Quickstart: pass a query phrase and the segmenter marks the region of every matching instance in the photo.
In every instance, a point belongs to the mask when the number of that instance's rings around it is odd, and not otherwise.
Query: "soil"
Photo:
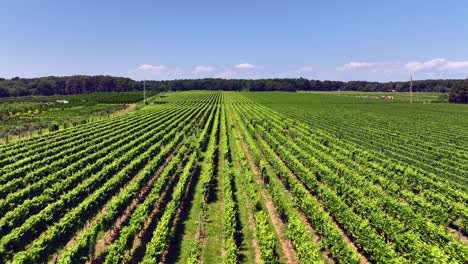
[[[126,209],[122,215],[116,220],[111,229],[106,232],[96,243],[95,250],[95,256],[99,256],[103,252],[109,248],[112,244],[118,237],[122,229],[127,223],[130,219],[131,215],[136,208],[146,197],[150,192],[154,184],[159,177],[159,176],[163,171],[168,163],[172,160],[173,156],[178,150],[182,144],[179,144],[174,151],[167,157],[162,166],[155,172],[153,176],[148,182],[140,191],[137,196],[133,199],[131,203]]]
[[[252,213],[252,208],[248,198],[245,192],[242,192],[243,197],[246,202],[245,206],[247,207],[248,211],[248,217],[249,227],[253,234],[254,233],[256,228],[254,219]],[[255,237],[256,236],[252,236],[252,247],[254,251],[255,255],[255,263],[260,264],[258,263],[262,263],[261,259],[261,255],[259,245]],[[252,157],[248,157],[250,163],[253,163]]]
[[[280,217],[276,211],[274,204],[270,197],[266,193],[264,189],[262,189],[262,196],[264,200],[266,207],[276,233],[277,233],[280,238],[281,247],[288,263],[299,263],[296,256],[293,246],[290,240],[284,239],[284,236],[286,228]],[[258,184],[263,185],[262,180],[258,176],[258,169],[254,162],[252,157],[245,143],[242,141],[242,147],[246,155],[252,170],[256,176],[256,180]],[[239,131],[237,131],[237,132],[239,136]]]
[[[361,254],[359,250],[355,245],[350,238],[344,231],[341,227],[333,218],[334,217],[330,217],[330,218],[332,222],[337,228],[342,237],[357,255],[359,255],[361,264],[365,264],[369,263],[369,262],[366,257]],[[288,169],[289,174],[302,184],[302,182],[292,171]],[[319,204],[319,207],[321,211],[326,212],[326,211],[322,203],[318,200]],[[284,163],[284,162],[281,158],[277,156],[280,160]],[[327,256],[329,255],[329,252],[326,252]]]
[[[335,220],[331,217],[330,218],[335,226],[337,227],[339,232],[343,238],[350,246],[355,253],[360,256],[360,263],[364,264],[369,263],[366,257],[361,254],[360,253],[358,249],[347,234],[344,232],[340,225],[337,224]],[[301,217],[312,232],[314,241],[318,241],[321,239],[310,225],[305,216],[300,212]],[[330,253],[326,248],[323,253],[324,257],[331,263],[334,263],[333,259],[330,257]],[[298,178],[292,171],[288,169],[289,174],[297,180],[297,181],[303,183]],[[325,208],[323,206],[319,200],[319,203],[321,211],[326,212]],[[284,161],[280,158],[282,157],[277,156],[277,157],[280,161],[284,163]],[[263,143],[266,143],[263,139],[259,139],[265,142]],[[290,195],[289,191],[288,194]]]
[[[468,237],[463,234],[457,230],[450,227],[448,227],[448,232],[451,236],[457,240],[458,240],[465,244],[468,244]]]

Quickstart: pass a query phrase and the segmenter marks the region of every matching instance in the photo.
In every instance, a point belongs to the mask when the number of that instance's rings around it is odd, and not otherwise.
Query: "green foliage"
[[[148,263],[171,262],[178,232],[187,222],[181,222],[193,186],[199,186],[200,203],[194,203],[202,221],[212,190],[216,187],[214,179],[221,179],[217,193],[223,202],[218,219],[222,224],[215,235],[223,239],[223,263],[240,263],[243,259],[244,245],[254,239],[259,250],[251,253],[264,263],[280,263],[286,260],[280,239],[290,241],[294,255],[300,263],[323,263],[329,258],[338,263],[467,263],[468,248],[462,237],[468,228],[468,189],[466,182],[467,136],[464,106],[448,104],[414,104],[306,93],[241,93],[196,91],[185,93],[169,93],[157,99],[161,104],[148,106],[125,115],[79,125],[71,121],[73,126],[30,140],[0,147],[0,263],[77,263],[92,262],[115,263],[138,262]],[[198,234],[190,248],[181,248],[192,263],[199,263],[208,249]],[[102,245],[101,235],[113,235],[111,245]],[[14,132],[27,137],[27,131],[15,128]],[[275,210],[280,217],[271,218]],[[199,226],[197,219],[189,223]]]
[[[468,80],[458,82],[450,91],[449,96],[449,102],[452,103],[464,104],[468,104]]]
[[[146,89],[149,91],[173,91],[206,90],[247,91],[287,91],[291,92],[302,91],[361,91],[374,92],[378,91],[383,92],[393,91],[402,92],[409,90],[409,82],[390,82],[384,83],[360,81],[340,82],[342,81],[332,81],[308,80],[303,78],[295,79],[282,79],[278,78],[272,79],[243,80],[233,79],[228,80],[223,79],[206,78],[208,79],[186,80],[158,81],[146,81]],[[10,80],[0,80],[0,97],[36,95],[50,95],[59,94],[63,95],[74,94],[84,94],[100,92],[117,92],[142,91],[144,85],[142,81],[136,81],[126,78],[107,76],[69,76],[65,77],[46,77],[29,79],[23,78],[14,78]],[[460,80],[421,80],[413,82],[413,90],[419,92],[447,92]]]
[[[59,130],[59,125],[56,123],[54,123],[50,125],[48,129],[49,129],[50,133],[51,132]]]
[[[459,218],[466,219],[466,212],[461,212],[463,206],[458,204],[459,199],[466,196],[463,192],[428,180],[426,175],[407,167],[395,166],[395,162],[383,158],[378,154],[368,154],[357,146],[340,141],[325,133],[312,130],[294,120],[278,117],[278,113],[273,111],[265,117],[265,113],[272,111],[265,108],[261,110],[252,106],[250,111],[244,110],[251,120],[244,119],[246,123],[252,123],[251,133],[259,133],[271,146],[310,190],[318,195],[325,207],[329,208],[335,219],[342,224],[358,245],[372,251],[371,256],[376,261],[403,261],[398,255],[401,254],[415,262],[422,263],[432,262],[441,263],[452,261],[463,262],[467,249],[447,234],[445,230],[427,220],[429,218],[443,226],[447,224],[449,216],[453,220]],[[441,191],[443,195],[452,197],[451,205],[458,208],[455,216],[447,212],[443,213],[409,193],[405,193],[404,198],[411,206],[400,203],[402,198],[397,185],[392,187],[392,195],[387,194],[389,179],[402,181],[398,186],[417,185],[424,183],[425,193]],[[369,167],[369,162],[377,159],[386,166],[374,174],[369,170],[355,166],[357,162]],[[261,123],[251,119],[263,112],[257,119],[267,119],[274,126],[262,127]],[[443,206],[444,200],[436,201],[430,197],[430,202]],[[404,172],[406,178],[394,176],[399,171]],[[366,217],[367,223],[359,218],[354,212]],[[372,184],[378,181],[384,190],[382,190]],[[396,252],[388,245],[388,240],[393,242]],[[301,201],[306,201],[299,194],[293,195]],[[293,191],[297,188],[290,185],[294,181],[286,181]],[[283,135],[285,128],[289,128],[287,137]],[[424,243],[435,243],[437,246],[429,246]],[[385,181],[379,174],[387,174]],[[372,232],[372,228],[379,229],[379,233]],[[362,175],[372,179],[367,182]],[[352,223],[360,223],[359,226],[348,225]],[[384,236],[386,243],[379,237],[380,235]],[[375,134],[371,143],[375,144]],[[366,136],[361,132],[358,137]],[[367,157],[358,162],[362,156]],[[282,112],[286,109],[282,104]],[[432,185],[431,191],[426,189]],[[345,210],[352,207],[353,211]],[[354,153],[360,153],[358,158]],[[355,104],[351,107],[358,108]],[[313,124],[317,126],[317,120]],[[457,192],[456,196],[451,194]],[[424,218],[418,215],[423,214]],[[297,116],[306,117],[299,114]]]
[[[143,90],[143,82],[137,82],[128,78],[105,76],[88,76],[76,75],[78,76],[56,77],[47,77],[27,79],[28,78],[14,78],[10,80],[0,80],[0,97],[11,96],[39,95],[70,94],[83,94],[99,92],[123,92],[139,90]]]
[[[1,137],[14,129],[20,130],[21,132],[32,131],[49,126],[54,123],[65,124],[69,122],[75,125],[79,123],[86,123],[91,116],[107,117],[111,114],[119,110],[127,108],[124,104],[133,103],[143,100],[142,92],[132,92],[114,93],[110,92],[108,93],[98,93],[78,95],[50,96],[39,96],[8,98],[0,99],[0,130],[4,130],[0,133]],[[67,100],[70,102],[66,104],[56,102],[58,100]],[[149,96],[156,94],[152,92],[147,95]]]

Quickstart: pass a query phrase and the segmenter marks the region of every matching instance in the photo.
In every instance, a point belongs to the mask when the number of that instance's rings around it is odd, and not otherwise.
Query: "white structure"
[[[58,103],[68,104],[70,102],[67,100],[56,100],[57,104]]]

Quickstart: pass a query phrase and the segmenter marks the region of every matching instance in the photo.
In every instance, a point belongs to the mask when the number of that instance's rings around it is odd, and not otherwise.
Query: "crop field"
[[[167,93],[138,110],[114,117],[79,125],[13,144],[0,146],[0,263],[323,263],[468,263],[468,107],[463,105],[407,103],[402,100],[389,101],[349,96],[336,96],[313,93],[191,91]]]
[[[300,93],[320,95],[340,96],[360,98],[375,99],[386,99],[382,97],[389,96],[393,98],[385,100],[393,102],[410,102],[410,96],[409,92],[370,92],[348,91],[299,91]],[[448,93],[430,92],[413,92],[413,102],[429,103],[438,102],[448,102]]]

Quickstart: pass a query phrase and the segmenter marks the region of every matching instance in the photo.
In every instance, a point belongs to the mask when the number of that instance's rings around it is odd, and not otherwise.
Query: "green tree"
[[[0,87],[0,97],[6,97],[10,96],[9,92],[6,88]]]
[[[449,97],[449,102],[452,103],[467,104],[468,102],[468,80],[464,80],[454,85],[454,87],[450,90]]]

